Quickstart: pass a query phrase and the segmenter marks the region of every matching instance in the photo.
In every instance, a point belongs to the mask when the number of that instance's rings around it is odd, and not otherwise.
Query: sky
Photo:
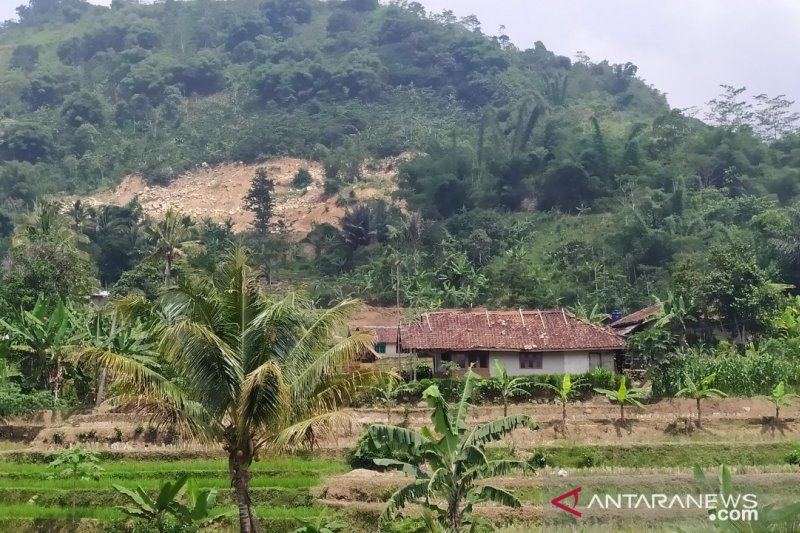
[[[719,84],[746,86],[751,94],[786,95],[789,99],[800,101],[800,72],[789,60],[800,47],[800,0],[459,0],[417,0],[433,13],[449,8],[459,17],[475,14],[482,23],[483,32],[496,35],[500,26],[505,25],[505,32],[518,47],[527,48],[541,40],[549,50],[573,58],[576,52],[583,51],[594,61],[606,59],[613,63],[634,62],[639,68],[638,75],[667,95],[670,105],[681,108],[699,107],[720,93]],[[0,21],[15,16],[14,8],[22,0],[0,0]],[[93,0],[93,3],[108,4],[111,0]]]

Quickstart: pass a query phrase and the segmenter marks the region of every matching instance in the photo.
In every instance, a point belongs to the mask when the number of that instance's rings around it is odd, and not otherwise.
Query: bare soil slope
[[[83,200],[90,205],[123,205],[138,197],[146,213],[158,218],[171,206],[197,219],[209,218],[220,223],[230,218],[236,231],[245,231],[252,222],[252,214],[243,209],[243,201],[257,168],[264,167],[275,184],[275,222],[282,221],[297,240],[304,237],[314,224],[327,223],[338,225],[345,208],[337,205],[336,196],[326,198],[323,194],[324,167],[319,162],[294,158],[278,158],[255,164],[226,163],[215,167],[200,167],[182,175],[166,186],[148,185],[140,174],[129,175],[113,190],[96,194]],[[408,154],[395,158],[367,161],[362,170],[363,178],[342,192],[346,197],[352,193],[357,199],[378,198],[389,199],[396,187],[394,180],[398,163],[408,158]],[[305,189],[297,190],[291,184],[293,177],[303,167],[313,176],[313,183]]]

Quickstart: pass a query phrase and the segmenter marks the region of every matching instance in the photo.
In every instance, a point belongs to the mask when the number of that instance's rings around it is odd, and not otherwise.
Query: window
[[[385,354],[386,352],[386,343],[377,343],[375,346],[375,351],[380,354]]]
[[[541,353],[519,353],[519,365],[520,369],[543,369],[543,357]]]

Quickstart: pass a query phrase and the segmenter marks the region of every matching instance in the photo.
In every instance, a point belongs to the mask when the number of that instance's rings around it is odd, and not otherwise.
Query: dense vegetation
[[[740,280],[749,288],[770,281],[796,283],[798,216],[793,207],[798,192],[796,118],[783,98],[749,97],[743,90],[729,87],[709,105],[709,125],[668,107],[663,96],[636,77],[636,66],[561,57],[539,44],[521,51],[505,36],[484,36],[475,17],[458,20],[449,13],[427,14],[419,4],[405,2],[284,0],[220,2],[168,2],[144,6],[119,0],[109,10],[77,0],[62,0],[21,6],[19,23],[7,23],[0,32],[1,98],[0,232],[7,242],[21,211],[32,207],[37,198],[60,191],[87,192],[136,171],[153,181],[168,181],[186,168],[229,160],[256,161],[283,153],[322,158],[331,195],[347,182],[359,179],[364,160],[411,150],[422,153],[399,168],[399,196],[407,201],[409,215],[376,202],[351,205],[341,231],[321,225],[308,236],[317,254],[309,260],[273,236],[260,259],[273,281],[326,280],[317,293],[326,302],[347,294],[378,302],[394,302],[397,272],[404,304],[416,307],[488,305],[499,307],[599,304],[604,310],[636,308],[672,287],[701,297],[699,304],[725,321],[759,324],[758,312],[778,307],[756,286],[751,309],[733,309],[718,295]],[[128,270],[123,285],[143,278],[148,267],[136,264],[149,255],[148,243],[136,232],[142,215],[133,207],[75,214],[75,227],[92,241],[78,246],[90,252],[103,284],[115,283]],[[701,275],[714,269],[737,272],[738,280]]]

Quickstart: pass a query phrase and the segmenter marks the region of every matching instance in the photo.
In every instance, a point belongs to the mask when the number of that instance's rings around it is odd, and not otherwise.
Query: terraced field
[[[708,415],[701,430],[689,423],[692,404],[679,400],[650,405],[645,412],[631,412],[631,427],[621,428],[614,423],[615,407],[596,401],[575,404],[569,411],[569,432],[565,438],[554,431],[561,414],[553,404],[521,404],[512,406],[511,411],[533,414],[540,424],[540,431],[519,430],[503,443],[490,449],[491,456],[530,459],[535,456],[547,466],[497,479],[493,484],[512,490],[524,505],[518,510],[478,504],[476,512],[492,521],[502,533],[647,531],[668,532],[718,531],[702,509],[595,509],[586,507],[593,495],[719,492],[718,469],[723,464],[730,466],[736,491],[756,494],[760,506],[800,502],[800,467],[790,464],[789,458],[798,447],[800,409],[792,405],[780,427],[771,426],[768,404],[761,399],[731,399],[708,401]],[[0,442],[0,530],[21,533],[36,531],[131,531],[119,528],[125,516],[115,507],[125,501],[112,485],[116,484],[131,488],[139,484],[153,494],[160,484],[188,472],[203,487],[216,487],[221,507],[234,511],[226,460],[218,450],[145,441],[134,430],[143,421],[120,412],[75,414],[58,422],[31,421],[34,430],[18,432],[35,435],[30,442]],[[353,427],[335,439],[321,443],[322,451],[312,457],[274,458],[255,463],[251,494],[265,532],[287,533],[300,526],[298,519],[342,520],[353,533],[422,533],[419,508],[408,507],[405,519],[379,525],[378,518],[393,490],[407,482],[402,474],[350,469],[343,457],[367,425],[385,421],[385,411],[364,409],[353,412]],[[47,462],[64,446],[52,443],[55,430],[68,437],[97,431],[97,441],[71,443],[98,450],[105,470],[99,481],[48,480]],[[551,505],[552,498],[580,487],[579,519]],[[429,410],[413,407],[395,415],[417,428],[428,421]],[[498,417],[498,407],[477,407],[469,419],[470,424]],[[237,531],[231,520],[209,526],[206,531]],[[706,469],[707,480],[699,483],[692,474],[694,464]],[[117,426],[122,429],[124,441],[109,444]]]

